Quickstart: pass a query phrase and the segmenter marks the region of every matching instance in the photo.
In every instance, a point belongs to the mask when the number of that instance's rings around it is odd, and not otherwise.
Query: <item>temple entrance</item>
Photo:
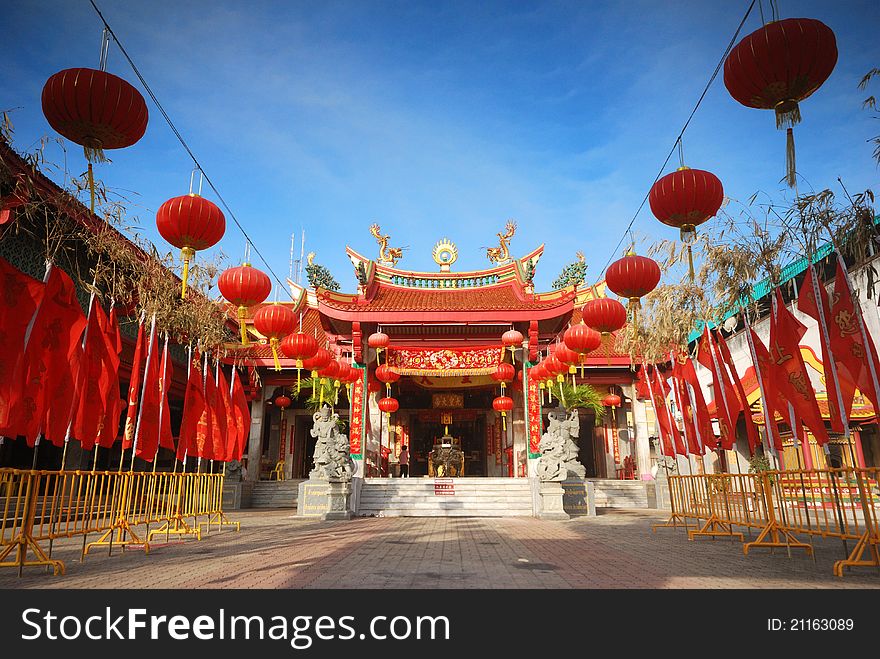
[[[487,476],[486,423],[484,414],[474,414],[472,419],[455,420],[449,427],[431,418],[438,415],[429,411],[420,413],[416,411],[410,415],[411,468],[410,466],[410,476],[429,476],[429,457],[435,446],[440,444],[447,428],[449,435],[457,441],[451,442],[460,448],[464,455],[464,467],[463,476]]]

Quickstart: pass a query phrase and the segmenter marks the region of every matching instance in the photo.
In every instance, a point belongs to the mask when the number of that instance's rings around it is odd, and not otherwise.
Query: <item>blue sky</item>
[[[460,247],[455,271],[487,267],[484,251],[510,217],[520,225],[511,250],[521,256],[542,242],[548,245],[535,282],[544,291],[578,249],[586,253],[592,279],[600,274],[748,6],[748,1],[510,2],[178,2],[120,3],[104,0],[98,5],[228,203],[280,277],[287,275],[291,234],[305,228],[307,249],[351,292],[356,282],[343,248],[347,244],[373,258],[377,250],[368,225],[377,221],[395,244],[409,246],[399,268],[434,271],[431,246],[446,235]],[[860,104],[869,93],[856,86],[864,73],[880,64],[880,4],[874,1],[781,1],[782,17],[817,17],[836,31],[839,54],[838,66],[826,84],[802,105],[803,122],[796,130],[799,172],[814,189],[834,188],[839,175],[851,191],[877,187],[878,169],[867,140],[880,132],[880,122]],[[13,109],[16,147],[26,149],[51,131],[39,108],[44,81],[61,68],[97,66],[101,25],[87,0],[12,2],[4,12],[0,109]],[[686,164],[716,172],[730,197],[743,201],[760,189],[779,201],[788,195],[782,183],[785,134],[776,130],[772,112],[745,109],[730,98],[719,75],[684,138]],[[150,101],[147,135],[133,148],[109,153],[114,163],[99,166],[97,176],[132,199],[130,212],[161,251],[170,249],[155,232],[154,213],[163,200],[187,192],[192,164]],[[641,238],[675,238],[677,232],[657,223],[646,206],[633,227]],[[245,240],[227,217],[227,233],[220,246],[232,265],[241,260]],[[137,85],[135,76],[114,46],[107,69]],[[76,175],[86,168],[79,146],[69,145],[67,163]],[[761,26],[757,5],[740,36]],[[49,160],[64,161],[59,147],[49,147]]]

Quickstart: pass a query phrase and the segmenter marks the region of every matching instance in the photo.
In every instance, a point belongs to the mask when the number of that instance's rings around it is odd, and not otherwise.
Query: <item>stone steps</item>
[[[357,516],[449,516],[494,517],[529,516],[533,515],[531,490],[528,479],[490,478],[474,478],[450,479],[455,494],[435,494],[435,480],[426,478],[407,479],[366,479],[361,487]]]
[[[612,508],[649,508],[647,487],[644,481],[607,480],[597,479],[592,481],[595,485],[596,491],[596,506]]]
[[[282,481],[257,481],[254,485],[251,497],[251,508],[297,508],[298,488],[301,479]]]

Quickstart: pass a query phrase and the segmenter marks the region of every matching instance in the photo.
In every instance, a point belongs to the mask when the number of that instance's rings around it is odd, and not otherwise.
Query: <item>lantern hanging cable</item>
[[[147,93],[195,165],[194,170],[198,169],[201,175],[215,194],[223,207],[227,212],[246,240],[252,246],[254,251],[271,274],[283,289],[287,288],[285,284],[271,267],[266,259],[258,249],[221,194],[202,167],[195,155],[179,131],[135,64],[106,20],[94,0],[88,0],[102,22],[106,31],[113,39]],[[289,296],[293,299],[292,292],[288,291]]]
[[[606,263],[600,272],[600,277],[605,272],[619,250],[648,199],[653,185],[659,180],[676,149],[680,147],[681,140],[690,123],[708,92],[712,84],[721,70],[728,55],[736,43],[737,39],[757,0],[752,0],[728,45],[708,81],[704,89],[667,155],[657,174],[649,186],[647,191],[638,208],[628,224],[620,239],[613,250]]]

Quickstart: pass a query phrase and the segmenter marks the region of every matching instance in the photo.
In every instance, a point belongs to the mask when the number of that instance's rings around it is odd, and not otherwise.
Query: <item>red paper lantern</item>
[[[140,92],[125,80],[104,71],[86,68],[71,68],[56,73],[47,80],[42,91],[42,109],[50,126],[58,133],[83,147],[89,162],[102,159],[101,150],[125,148],[133,145],[143,137],[148,123],[148,109]]]
[[[733,98],[747,107],[775,110],[777,129],[787,128],[787,179],[790,186],[795,184],[794,144],[792,126],[801,121],[799,102],[813,94],[828,78],[836,65],[838,57],[835,35],[830,28],[818,20],[803,18],[792,18],[769,23],[743,38],[731,51],[724,63],[724,84]]]
[[[325,348],[319,348],[313,357],[303,360],[303,368],[310,371],[312,377],[317,377],[319,371],[325,368],[333,358],[332,354]]]
[[[492,379],[501,384],[501,392],[503,396],[506,384],[512,381],[516,374],[515,367],[511,364],[501,362],[491,374]]]
[[[383,349],[387,349],[390,343],[390,339],[388,335],[382,332],[378,332],[371,334],[368,338],[368,346],[376,351],[378,355]]]
[[[566,331],[563,338],[566,347],[580,355],[585,355],[600,347],[602,339],[600,333],[583,322],[571,326]]]
[[[605,275],[607,288],[619,296],[629,298],[629,308],[633,311],[634,319],[640,304],[640,298],[654,290],[659,282],[661,275],[659,266],[654,260],[647,257],[637,255],[630,250],[627,255],[611,264],[608,268]]]
[[[219,276],[217,284],[221,293],[226,300],[237,306],[237,312],[243,345],[248,345],[247,333],[245,321],[247,317],[247,308],[262,303],[271,293],[271,281],[267,275],[258,269],[254,268],[247,262],[240,266],[227,269]]]
[[[546,380],[551,376],[545,367],[543,362],[542,362],[528,370],[529,377],[539,382],[541,387],[543,387]]]
[[[380,381],[386,384],[386,391],[389,397],[390,396],[391,388],[391,384],[398,381],[401,375],[386,364],[382,364],[376,368],[375,377]]]
[[[225,218],[222,212],[215,204],[200,196],[193,193],[172,198],[163,203],[157,211],[156,219],[158,231],[167,242],[181,250],[181,258],[184,264],[183,274],[182,297],[185,296],[190,261],[198,250],[203,250],[214,246],[225,234]]]
[[[370,378],[367,385],[367,389],[369,393],[379,393],[383,389],[382,383],[374,379]]]
[[[506,415],[513,410],[514,404],[512,398],[503,395],[496,397],[493,401],[493,409],[501,414],[503,427],[506,431]]]
[[[285,395],[280,395],[274,400],[274,404],[281,409],[284,410],[292,404],[292,399]]]
[[[318,375],[321,379],[322,383],[329,379],[335,379],[340,372],[340,364],[335,359],[331,359],[331,361],[322,369],[318,371]]]
[[[626,323],[626,309],[619,301],[611,298],[599,298],[590,300],[582,307],[582,318],[584,323],[602,334],[609,334],[622,328]]]
[[[301,332],[286,335],[281,343],[281,350],[286,357],[296,360],[296,369],[304,369],[304,360],[314,357],[318,350],[318,344],[316,339],[312,336]]]
[[[621,403],[621,398],[617,395],[612,393],[607,395],[603,398],[602,404],[606,407],[613,407],[611,408],[619,407]]]
[[[269,339],[273,355],[275,370],[280,372],[281,366],[278,354],[278,349],[280,338],[292,332],[296,325],[296,319],[292,309],[276,303],[261,307],[254,315],[254,326],[258,332]]]
[[[399,404],[398,400],[392,397],[384,397],[379,400],[378,404],[380,411],[384,412],[389,415],[399,410]]]
[[[515,354],[515,350],[522,347],[524,338],[522,333],[514,329],[511,329],[503,333],[502,338],[502,344],[509,349],[512,355]]]
[[[555,377],[560,383],[564,380],[563,374],[568,373],[568,365],[562,362],[555,354],[552,354],[545,359],[541,363],[547,372],[551,377]]]

